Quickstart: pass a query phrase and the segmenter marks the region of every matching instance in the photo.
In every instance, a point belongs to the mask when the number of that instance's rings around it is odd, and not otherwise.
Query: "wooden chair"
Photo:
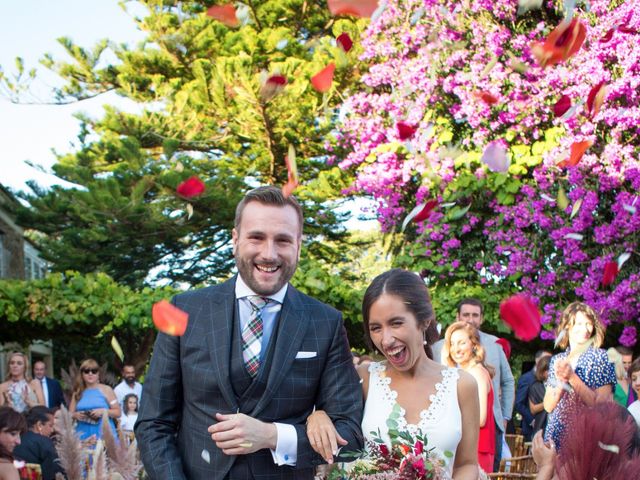
[[[511,456],[514,457],[524,456],[528,454],[525,444],[523,435],[513,434],[505,434],[505,440],[511,452]]]
[[[502,480],[516,480],[514,479],[523,480],[535,480],[537,474],[533,473],[523,473],[501,472],[494,472],[496,473],[491,473],[487,475],[489,479]]]
[[[524,456],[515,457],[509,458],[505,458],[501,459],[499,470],[499,473],[505,472],[512,473],[522,473],[533,474],[537,473],[537,466],[534,461],[532,455],[526,455]]]
[[[23,467],[18,470],[19,474],[19,478],[22,480],[42,480],[42,475],[41,464],[36,464],[28,463]]]

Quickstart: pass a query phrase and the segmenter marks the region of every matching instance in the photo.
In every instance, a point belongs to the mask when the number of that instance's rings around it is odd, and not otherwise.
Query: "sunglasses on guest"
[[[98,374],[99,370],[100,369],[94,368],[86,368],[81,370],[81,373],[86,374]]]

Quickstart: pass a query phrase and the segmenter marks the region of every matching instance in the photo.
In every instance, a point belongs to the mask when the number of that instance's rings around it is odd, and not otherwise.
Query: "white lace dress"
[[[442,371],[442,380],[434,386],[437,393],[430,395],[430,406],[420,413],[420,420],[418,424],[408,424],[404,416],[406,412],[401,407],[401,416],[398,422],[398,430],[405,430],[415,436],[419,430],[426,436],[428,443],[427,448],[435,447],[435,451],[444,459],[447,471],[451,475],[454,463],[456,450],[462,434],[461,414],[457,394],[458,368],[447,368]],[[391,379],[386,374],[384,363],[372,363],[369,367],[369,385],[362,423],[362,430],[366,440],[372,441],[380,431],[380,438],[390,445],[386,421],[396,403],[397,393],[390,388]],[[453,457],[445,457],[444,451],[452,452]]]

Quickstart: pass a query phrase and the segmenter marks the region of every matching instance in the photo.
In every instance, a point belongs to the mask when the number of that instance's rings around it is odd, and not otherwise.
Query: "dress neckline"
[[[400,411],[400,415],[398,419],[398,430],[407,430],[414,435],[420,430],[425,428],[428,422],[436,420],[445,406],[444,399],[459,376],[458,369],[452,367],[448,367],[441,370],[441,378],[435,385],[435,392],[429,395],[430,405],[426,408],[421,410],[419,414],[420,419],[417,424],[408,423],[406,419],[406,411],[401,405],[397,403],[397,391],[390,388],[391,378],[386,375],[386,366],[384,362],[371,363],[370,370],[376,373],[376,380],[382,389],[382,395],[392,408],[397,404]]]

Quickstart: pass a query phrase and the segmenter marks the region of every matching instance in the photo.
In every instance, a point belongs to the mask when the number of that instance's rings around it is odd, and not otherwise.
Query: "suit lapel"
[[[308,329],[307,308],[302,302],[301,294],[289,284],[277,327],[276,343],[272,360],[270,365],[266,365],[268,373],[267,384],[263,395],[251,413],[255,418],[268,405],[273,396],[288,373]],[[270,368],[275,365],[278,368]]]
[[[235,408],[237,401],[229,380],[229,364],[235,304],[235,277],[219,286],[219,291],[213,292],[209,299],[210,312],[203,312],[210,326],[207,341],[216,381],[227,403]]]

